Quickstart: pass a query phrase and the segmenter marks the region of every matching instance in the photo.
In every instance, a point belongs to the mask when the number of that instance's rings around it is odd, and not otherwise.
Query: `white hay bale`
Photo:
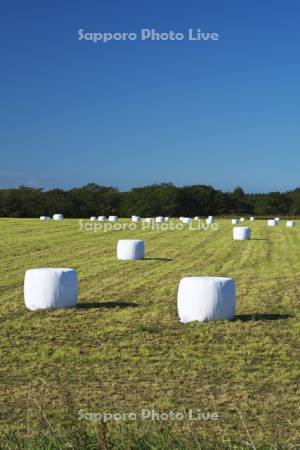
[[[275,220],[278,225],[280,221],[280,219],[281,218],[277,217],[273,219]]]
[[[162,216],[158,216],[157,218],[156,216],[155,222],[158,223],[162,223],[164,221],[164,217]]]
[[[291,220],[289,220],[286,222],[286,226],[289,227],[294,227],[295,225],[295,221]]]
[[[206,220],[206,224],[210,225],[214,223],[214,218],[213,220],[212,216],[209,216]]]
[[[192,223],[192,219],[187,217],[183,217],[182,219],[182,223],[184,224],[188,224]]]
[[[111,222],[117,222],[118,220],[118,216],[109,216],[108,221]]]
[[[164,217],[164,221],[169,221],[170,217],[169,219],[169,216],[165,216],[167,217]]]
[[[31,310],[53,308],[60,308],[75,307],[77,302],[77,293],[78,289],[77,274],[74,269],[66,268],[40,268],[36,269],[26,270],[24,284],[24,298],[26,307]]]
[[[233,239],[236,240],[249,240],[251,237],[251,229],[248,227],[234,227],[233,230]]]
[[[253,217],[250,217],[250,221],[255,221],[255,217],[251,216]]]
[[[267,221],[267,225],[270,226],[275,227],[277,225],[277,221],[276,223],[275,219],[270,219]]]
[[[179,221],[182,221],[183,217],[181,217],[183,216],[179,217]]]
[[[105,220],[106,222],[106,216],[98,216],[98,221],[104,222]]]
[[[92,216],[91,218],[90,216],[90,221],[96,221],[97,219],[97,217],[96,216]]]
[[[195,321],[204,322],[213,320],[232,320],[235,316],[235,309],[236,301],[235,284],[234,279],[222,277],[186,277],[181,279],[178,290],[177,304],[180,321],[185,323]]]
[[[195,220],[199,220],[199,216],[195,216],[194,219]]]
[[[232,225],[233,224],[234,225],[238,224],[238,219],[234,218],[231,220]]]
[[[209,217],[208,215],[208,219],[213,219],[213,216],[210,215]]]
[[[54,220],[57,221],[63,220],[63,214],[54,214],[53,217]]]
[[[144,219],[145,223],[152,223],[153,219],[151,218],[146,218]]]
[[[138,216],[134,216],[136,215],[132,216],[132,222],[139,222],[140,221],[140,217]]]
[[[242,216],[239,220],[241,221],[239,222],[244,222],[245,220],[244,216],[243,218]]]
[[[139,260],[144,259],[144,241],[142,240],[124,239],[126,240],[119,240],[117,246],[117,258],[120,260]]]
[[[40,220],[42,221],[46,221],[50,220],[50,217],[46,216],[40,216]]]

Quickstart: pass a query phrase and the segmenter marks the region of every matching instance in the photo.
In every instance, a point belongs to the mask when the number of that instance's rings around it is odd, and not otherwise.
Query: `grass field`
[[[1,219],[1,276],[0,281],[1,347],[1,430],[9,435],[31,440],[38,433],[61,435],[70,431],[75,437],[77,427],[96,434],[100,448],[109,448],[107,433],[114,434],[126,426],[137,436],[156,427],[168,426],[171,433],[194,441],[185,448],[206,448],[196,437],[199,433],[205,438],[224,444],[229,441],[248,442],[250,448],[257,448],[265,443],[291,449],[300,444],[299,397],[300,360],[299,323],[300,288],[300,223],[294,228],[286,228],[284,222],[275,228],[266,227],[266,221],[251,222],[253,240],[247,241],[233,241],[231,237],[232,226],[229,220],[218,220],[218,230],[197,231],[188,229],[171,231],[141,230],[141,224],[134,230],[102,232],[81,231],[78,220],[42,222],[36,219]],[[237,284],[237,321],[181,324],[178,319],[176,301],[178,283],[182,276],[215,275],[234,277]],[[79,274],[79,303],[76,309],[33,312],[25,309],[23,298],[24,270],[37,267],[74,267]],[[142,409],[153,409],[158,412],[186,412],[190,409],[218,413],[219,420],[152,422],[152,421],[110,422],[105,426],[88,421],[79,421],[79,409],[88,412],[133,412],[139,414]],[[145,240],[146,259],[142,261],[123,262],[116,260],[116,243],[119,238],[140,238]],[[166,443],[158,445],[131,448],[168,448]],[[126,448],[123,440],[116,448]],[[70,443],[69,448],[84,448]]]

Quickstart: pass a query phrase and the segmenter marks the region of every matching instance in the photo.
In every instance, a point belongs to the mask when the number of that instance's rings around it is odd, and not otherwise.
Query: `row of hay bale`
[[[100,221],[104,221],[109,220],[107,221],[113,222],[117,222],[118,220],[118,216],[112,216],[114,215],[110,216],[107,219],[106,216],[98,216],[98,218],[95,216],[90,217],[91,222],[92,221],[96,221],[96,220]],[[54,214],[52,219],[58,221],[63,220],[64,217],[63,214]],[[43,221],[47,221],[51,219],[50,217],[46,216],[40,216],[40,220]]]
[[[108,216],[108,218],[105,217],[107,216],[97,216],[99,217],[94,216],[90,217],[90,220],[93,221],[98,221],[96,220],[103,222],[105,222],[107,220],[110,222],[118,222],[119,219],[118,216],[112,215],[113,216]]]
[[[204,322],[214,320],[231,320],[235,318],[236,295],[235,283],[233,279],[225,277],[209,277],[186,277],[182,278],[179,284],[177,298],[178,314],[181,322],[186,323],[194,321]],[[78,278],[76,270],[69,268],[40,268],[36,269],[31,269],[26,271],[24,282],[24,297],[26,307],[31,310],[76,307],[78,296]],[[142,245],[131,243],[136,251],[140,246],[140,251],[144,250]],[[118,243],[118,251],[124,251],[126,245]]]
[[[234,227],[233,230],[233,239],[236,240],[249,240],[251,237],[251,228],[249,227]],[[274,220],[268,220],[268,226],[276,226],[278,223]],[[295,226],[295,222],[293,221],[287,221],[286,224],[287,227],[293,227]]]
[[[179,283],[177,299],[179,319],[183,322],[217,320],[229,320],[234,319],[236,299],[234,279],[224,277],[196,277],[184,277]],[[32,310],[38,309],[74,307],[77,303],[78,289],[77,272],[70,268],[39,268],[26,271],[24,283],[24,293],[25,305]],[[132,239],[118,240],[117,247],[117,260],[141,260],[145,258],[145,245],[143,240]],[[233,240],[249,240],[251,236],[251,227],[233,227]],[[280,218],[268,220],[268,225],[274,226],[279,224]],[[191,223],[192,218],[181,217],[180,220],[184,223]],[[53,220],[63,220],[62,214],[54,214]],[[154,221],[162,222],[169,218],[158,216]],[[109,216],[108,221],[118,221],[118,216]],[[139,216],[132,216],[132,221],[137,222],[141,220]],[[295,226],[295,221],[287,221],[286,226]],[[214,217],[210,216],[205,220],[209,223],[213,223]],[[100,220],[106,220],[106,216],[99,216]],[[144,220],[153,221],[152,217]]]
[[[243,217],[239,218],[240,219],[236,218],[232,218],[231,221],[232,224],[238,224],[240,222],[244,222],[246,219]],[[249,219],[250,221],[254,221],[255,219],[255,217],[250,217]]]
[[[279,224],[280,220],[280,219],[281,218],[277,217],[273,219],[268,219],[267,221],[267,225],[270,226],[275,226]]]
[[[181,322],[188,323],[186,322],[197,321],[203,322],[211,320],[232,320],[235,316],[236,295],[235,292],[235,283],[233,279],[224,277],[183,277],[179,283],[177,299],[179,317]],[[26,271],[24,282],[24,298],[26,307],[31,310],[55,308],[61,308],[76,307],[78,295],[78,278],[76,270],[69,268],[40,268],[36,269],[31,269]],[[144,240],[119,240],[117,244],[117,258],[120,260],[140,260],[144,259],[145,249]]]
[[[193,220],[192,218],[188,217],[179,217],[179,221],[180,221],[184,224],[191,224]],[[214,219],[213,216],[209,216],[204,220],[206,220],[206,224],[208,224],[209,225],[214,223]],[[195,216],[194,219],[194,220],[198,221],[200,220],[199,216]]]
[[[52,220],[58,221],[63,220],[63,214],[54,214],[52,218],[54,219]],[[46,216],[40,216],[40,220],[45,221],[47,221],[51,219],[50,217]]]
[[[267,225],[273,227],[279,225],[280,220],[281,219],[277,217],[273,219],[268,219],[267,221]],[[296,223],[292,220],[287,220],[286,222],[286,226],[289,227],[294,227]]]
[[[153,222],[160,223],[167,222],[171,219],[167,216],[147,217],[143,219],[140,216],[133,215],[131,218],[132,223],[133,222],[139,222],[143,220],[147,223],[151,223]],[[114,218],[117,216],[109,216],[107,219],[106,216],[97,216],[99,217],[93,216],[89,218],[92,221],[107,221],[105,220],[111,221],[115,221],[119,220]],[[185,217],[179,217],[179,221],[180,221],[185,224],[193,223],[192,222],[193,218]],[[214,220],[212,216],[209,216],[206,220],[207,224],[211,224],[215,221]],[[195,216],[194,220],[199,220],[199,216]]]
[[[108,216],[108,218],[105,216],[98,216],[98,218],[94,216],[90,217],[91,222],[92,221],[96,221],[96,220],[100,221],[104,221],[109,220],[107,221],[113,222],[118,220],[118,217],[116,216]],[[143,219],[146,223],[150,223],[154,221],[160,223],[169,221],[170,218],[168,217],[159,216],[155,218],[152,218],[148,217]],[[131,221],[134,222],[139,222],[142,220],[140,216],[134,215],[131,217]]]
[[[119,218],[115,214],[107,217],[102,215],[97,217],[92,215],[90,218],[91,221],[97,221],[106,222],[104,221],[113,222],[117,222]],[[170,218],[167,216],[157,216],[156,218],[152,218],[148,217],[144,219],[145,223],[150,223],[154,222],[159,223],[168,222]],[[277,217],[276,218],[267,220],[267,225],[273,227],[279,224],[281,218]],[[179,217],[179,221],[180,221],[184,224],[191,224],[193,219],[189,217]],[[231,218],[231,224],[236,225],[240,222],[244,222],[246,219],[243,217],[239,218]],[[53,215],[53,220],[60,221],[64,218],[63,214],[57,213]],[[286,227],[294,227],[296,222],[292,220],[286,220]],[[134,222],[141,222],[141,216],[133,215],[131,219],[133,223]],[[213,216],[208,216],[205,223],[209,225],[214,223],[214,219]],[[40,216],[40,221],[49,221],[51,217],[45,216]],[[250,217],[249,221],[254,221],[256,217]],[[199,216],[195,216],[193,220],[199,220]]]

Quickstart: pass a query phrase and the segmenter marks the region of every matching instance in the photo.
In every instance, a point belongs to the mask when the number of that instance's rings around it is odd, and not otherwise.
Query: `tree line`
[[[257,194],[245,193],[241,187],[237,187],[231,192],[224,192],[207,185],[194,185],[178,187],[171,183],[156,184],[135,188],[123,193],[114,187],[101,186],[93,183],[84,186],[68,190],[58,189],[47,190],[23,186],[10,189],[0,189],[0,217],[38,217],[42,215],[51,216],[55,213],[62,213],[65,217],[76,218],[87,218],[94,215],[117,215],[121,217],[128,217],[135,214],[143,217],[161,215],[177,217],[182,216],[191,217],[197,215],[203,216],[212,215],[238,215],[245,214],[263,216],[288,215],[295,216],[300,214],[300,188],[283,193],[275,192]]]

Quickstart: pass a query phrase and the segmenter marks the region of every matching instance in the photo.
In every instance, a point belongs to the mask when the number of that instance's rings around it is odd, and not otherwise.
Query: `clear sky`
[[[23,184],[43,188],[59,187],[68,188],[92,182],[116,186],[123,190],[152,183],[173,182],[178,185],[193,184],[210,184],[223,190],[230,190],[239,184],[248,192],[291,189],[300,185],[300,0],[106,0],[0,0],[0,44],[1,60],[0,83],[0,187],[11,187]],[[186,34],[189,28],[220,33],[220,41],[143,41],[139,39],[132,41],[92,42],[78,39],[78,29],[94,32],[130,32],[140,34],[141,28],[154,28],[160,32],[176,31]]]

